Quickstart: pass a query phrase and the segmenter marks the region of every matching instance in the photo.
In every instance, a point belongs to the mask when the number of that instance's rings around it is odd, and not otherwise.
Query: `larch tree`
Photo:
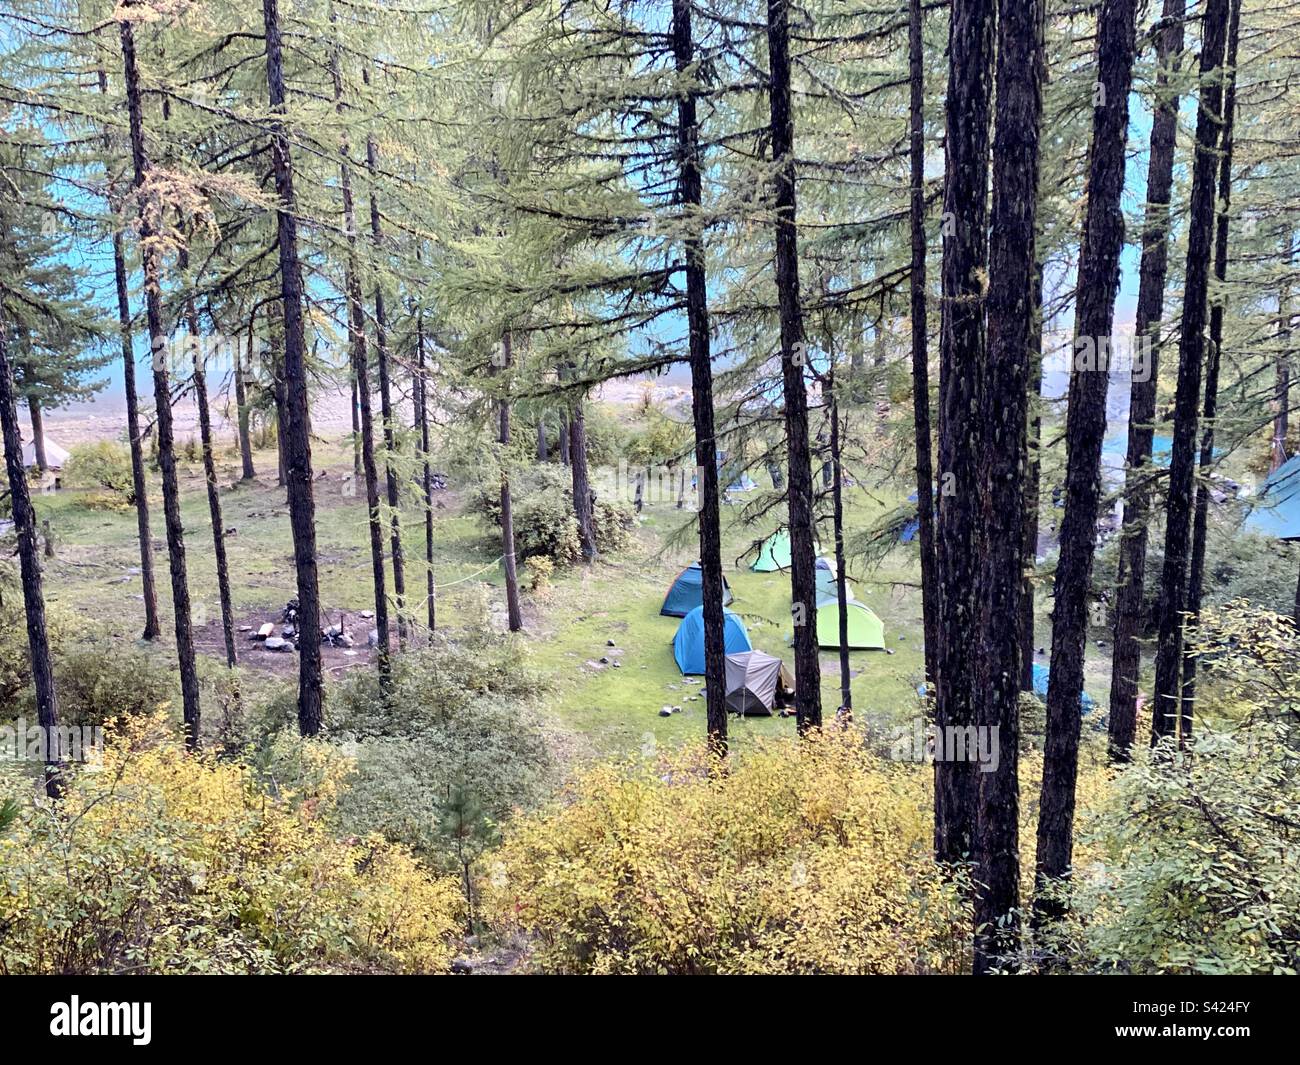
[[[1152,452],[1156,412],[1160,342],[1169,251],[1170,211],[1178,123],[1179,93],[1175,76],[1184,44],[1185,0],[1165,0],[1160,22],[1154,31],[1157,70],[1146,182],[1146,194],[1134,335],[1136,342],[1149,345],[1151,354],[1146,372],[1133,374],[1130,391],[1124,502],[1124,524],[1120,544],[1116,589],[1110,701],[1109,742],[1111,758],[1121,762],[1129,759],[1136,734],[1142,627],[1152,491]]]
[[[981,478],[980,560],[976,595],[979,606],[975,722],[996,738],[1000,754],[996,767],[979,775],[974,850],[977,887],[975,898],[975,971],[985,973],[997,967],[1017,946],[1019,899],[1019,802],[1020,598],[1023,591],[1023,517],[1028,395],[1027,387],[1035,313],[1035,241],[1044,60],[1045,4],[1042,0],[1000,0],[999,11],[987,324],[987,353],[980,394]]]
[[[1067,415],[1065,505],[1060,534],[1060,558],[1056,570],[1043,775],[1037,833],[1035,915],[1042,920],[1058,911],[1048,885],[1069,875],[1071,868],[1085,645],[1090,617],[1091,583],[1101,491],[1100,464],[1105,431],[1109,364],[1102,352],[1109,352],[1125,227],[1122,207],[1130,91],[1135,54],[1136,0],[1105,0],[1098,14],[1097,57],[1098,74],[1089,161],[1086,210],[1079,263]]]
[[[1187,253],[1174,410],[1173,440],[1166,507],[1165,557],[1161,575],[1152,734],[1152,742],[1178,735],[1181,717],[1181,684],[1184,646],[1183,629],[1186,600],[1196,456],[1196,437],[1208,307],[1208,292],[1215,224],[1220,135],[1223,122],[1223,68],[1229,19],[1230,0],[1207,0],[1202,25],[1199,100],[1187,243]]]

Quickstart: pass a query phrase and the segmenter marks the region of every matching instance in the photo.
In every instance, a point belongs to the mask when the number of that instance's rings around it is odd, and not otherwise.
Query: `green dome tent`
[[[885,647],[883,622],[870,608],[858,601],[849,601],[846,605],[848,621],[848,648],[852,650],[873,649],[879,650]],[[839,635],[839,608],[836,599],[820,600],[816,610],[816,623],[819,648],[836,649],[840,648]]]
[[[761,544],[757,557],[750,569],[757,572],[772,572],[782,569],[788,569],[791,564],[791,546],[788,532],[783,529],[774,533]]]
[[[771,572],[790,569],[791,563],[791,545],[788,530],[779,529],[761,543],[757,557],[749,568],[756,572]],[[820,553],[820,545],[815,542],[814,550]]]

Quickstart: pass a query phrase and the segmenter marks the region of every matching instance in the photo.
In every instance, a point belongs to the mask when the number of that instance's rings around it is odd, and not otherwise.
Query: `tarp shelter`
[[[778,687],[788,694],[794,690],[793,677],[780,659],[757,650],[726,655],[726,688],[725,703],[728,709],[743,716],[770,716],[778,703]]]
[[[61,470],[66,464],[70,456],[67,451],[46,436],[44,442],[46,460],[48,470]],[[28,469],[34,468],[37,463],[35,439],[23,445],[23,459],[24,467]]]
[[[1032,668],[1033,693],[1041,699],[1046,700],[1050,676],[1050,671],[1048,666],[1035,663]],[[1082,714],[1088,714],[1095,706],[1095,701],[1086,691],[1081,693],[1080,709]]]
[[[747,472],[743,472],[731,482],[725,490],[728,492],[744,492],[751,491],[757,488],[757,484]]]
[[[915,517],[908,520],[902,527],[899,534],[899,542],[904,543],[909,543],[913,541],[919,533],[920,529],[919,517]],[[908,503],[918,503],[918,493],[914,492],[908,496]]]
[[[848,648],[852,650],[873,649],[885,649],[883,622],[870,608],[860,602],[851,600],[846,603],[848,626]],[[839,635],[839,607],[837,599],[821,599],[816,609],[816,618],[818,645],[824,649],[836,649],[840,648]]]
[[[1266,479],[1246,519],[1246,528],[1261,535],[1283,540],[1300,540],[1300,454],[1284,463]]]
[[[703,675],[705,670],[704,622],[702,605],[690,611],[681,622],[673,641],[673,654],[681,672],[688,675]],[[742,620],[731,611],[724,611],[724,648],[727,655],[751,651],[752,646]]]
[[[699,562],[695,562],[681,572],[670,586],[660,612],[662,616],[684,617],[692,610],[702,606],[702,572]],[[732,601],[732,595],[724,575],[723,580],[723,600],[724,606]]]

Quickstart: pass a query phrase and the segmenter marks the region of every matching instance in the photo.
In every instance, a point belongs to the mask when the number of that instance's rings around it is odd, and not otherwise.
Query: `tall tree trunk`
[[[237,416],[237,432],[242,468],[242,480],[249,481],[256,479],[250,428],[250,410],[247,391],[249,381],[246,375],[251,372],[256,336],[256,306],[250,309],[246,349],[242,353],[237,345],[235,350],[236,362],[233,376]]]
[[[272,160],[277,196],[278,247],[284,326],[284,374],[286,398],[282,431],[289,474],[288,493],[295,559],[299,605],[298,627],[300,678],[298,715],[301,734],[309,736],[319,733],[323,720],[323,710],[320,605],[316,551],[315,517],[303,308],[303,290],[299,259],[293,163],[283,116],[286,100],[283,66],[281,30],[276,0],[263,0],[269,103],[274,117],[272,127]]]
[[[539,415],[537,422],[537,443],[536,454],[538,463],[545,463],[549,461],[549,454],[545,416]]]
[[[1276,411],[1273,423],[1273,431],[1270,472],[1275,472],[1287,459],[1287,440],[1289,429],[1290,383],[1290,347],[1294,314],[1292,285],[1288,282],[1284,283],[1279,299],[1278,343],[1279,349],[1276,359],[1275,401]],[[1289,230],[1284,241],[1284,258],[1289,265],[1294,266],[1300,253],[1300,244]]]
[[[501,397],[498,402],[498,440],[501,445],[500,500],[503,558],[506,588],[508,625],[510,632],[522,631],[523,626],[517,572],[516,546],[513,522],[511,485],[510,486],[508,447],[511,437],[511,413],[507,382],[503,382]],[[512,361],[512,333],[508,331],[502,336],[502,370],[508,370]]]
[[[686,84],[680,85],[677,109],[678,192],[690,227],[684,240],[685,275],[696,465],[700,482],[699,535],[704,630],[707,731],[709,746],[718,756],[727,754],[728,722],[725,700],[725,623],[719,506],[720,502],[705,255],[701,231],[702,182],[696,95],[698,86],[692,69],[695,61],[690,0],[673,0],[672,40],[677,74]]]
[[[1031,332],[1027,355],[1029,413],[1025,446],[1025,466],[1022,545],[1024,568],[1020,612],[1021,669],[1019,686],[1023,692],[1033,692],[1033,671],[1035,652],[1035,578],[1038,550],[1041,470],[1042,390],[1043,291],[1044,263],[1040,257],[1035,265],[1031,291],[1032,309]]]
[[[1157,75],[1147,178],[1147,192],[1134,334],[1135,342],[1150,345],[1149,373],[1133,376],[1130,395],[1123,530],[1119,546],[1109,722],[1109,746],[1111,761],[1124,762],[1130,758],[1136,732],[1138,684],[1141,667],[1141,631],[1143,626],[1146,558],[1151,512],[1152,454],[1158,378],[1157,370],[1169,245],[1170,205],[1178,123],[1179,94],[1172,78],[1184,46],[1185,0],[1165,0],[1156,40]]]
[[[356,393],[361,463],[365,483],[377,638],[377,662],[381,688],[387,693],[391,684],[391,658],[384,537],[374,442],[373,408],[362,292],[357,259],[357,225],[347,137],[340,137],[340,186],[347,251],[344,264],[345,294],[347,301],[351,373]],[[336,47],[330,59],[336,112],[344,113],[342,73],[339,51]],[[334,24],[335,16],[331,9],[330,18]]]
[[[1223,87],[1217,73],[1224,60],[1230,0],[1207,0],[1203,21],[1200,72],[1200,96],[1191,200],[1177,384],[1175,395],[1173,444],[1167,498],[1165,555],[1160,592],[1152,741],[1178,733],[1180,715],[1183,644],[1183,612],[1186,600],[1188,558],[1200,382],[1204,353],[1211,243],[1213,239]]]
[[[389,510],[391,555],[393,571],[395,606],[399,639],[404,647],[407,640],[405,570],[404,552],[401,533],[401,498],[399,478],[395,465],[396,445],[395,421],[393,412],[386,307],[381,279],[376,275],[374,293],[377,362],[385,452],[385,465],[387,500]],[[373,136],[367,136],[367,166],[371,183],[369,200],[371,232],[377,260],[383,251],[383,235],[382,222],[375,185],[378,171],[376,142]],[[364,80],[369,84],[368,71]]]
[[[1034,315],[1035,243],[1044,60],[1045,0],[999,0],[990,257],[987,310],[988,345],[981,399],[982,500],[980,567],[977,585],[979,616],[975,712],[976,724],[996,740],[999,757],[991,771],[978,773],[978,807],[974,851],[979,888],[975,898],[975,973],[989,972],[1019,945],[1018,757],[1021,637],[1019,622],[1024,569],[1024,478],[1028,412],[1027,376]]]
[[[590,485],[585,427],[584,398],[579,394],[569,420],[569,459],[571,467],[573,502],[578,523],[580,545],[584,560],[589,564],[595,561],[598,555],[595,537],[594,510]]]
[[[141,563],[142,588],[145,614],[145,628],[141,638],[146,641],[154,641],[162,634],[158,613],[154,558],[148,498],[148,486],[140,431],[132,323],[124,241],[121,230],[115,226],[113,237],[114,274],[126,407],[128,440],[131,457],[133,489]],[[99,70],[98,79],[101,95],[108,95],[107,72]],[[111,182],[109,204],[111,210],[119,210],[121,205]],[[105,147],[109,147],[109,138],[106,134]]]
[[[431,460],[429,404],[429,396],[426,360],[426,338],[422,308],[416,315],[417,327],[416,332],[417,368],[416,385],[418,393],[419,423],[418,427],[422,465],[422,487],[425,529],[426,591],[427,622],[431,637],[436,628],[436,584],[433,564],[434,552],[433,486]]]
[[[562,412],[560,418],[560,426],[558,447],[561,463],[568,468],[571,464],[571,430],[570,419],[567,412]]]
[[[192,380],[199,419],[201,448],[214,546],[214,554],[227,664],[233,670],[238,661],[235,639],[235,627],[225,537],[225,529],[215,459],[204,356],[201,349],[198,315],[192,296],[186,300],[186,317],[192,353]],[[186,269],[189,254],[182,250],[180,261],[181,272]]]
[[[34,455],[35,467],[41,474],[49,470],[42,407],[36,396],[28,396],[27,401],[29,416],[33,433]]]
[[[29,648],[39,725],[45,740],[44,790],[51,799],[60,796],[58,708],[52,657],[48,638],[35,517],[23,461],[23,448],[18,422],[13,375],[7,348],[7,325],[0,316],[0,426],[2,430],[14,525],[17,537]]]
[[[162,268],[152,205],[143,202],[150,165],[145,144],[142,96],[135,47],[133,23],[123,20],[119,25],[128,108],[135,192],[142,202],[138,203],[140,246],[146,298],[146,314],[152,356],[159,463],[161,469],[177,649],[187,744],[192,750],[199,746],[201,709],[199,681],[194,650],[179,483],[175,457],[166,333],[163,326],[161,291]]]
[[[834,380],[833,360],[829,372],[830,449],[833,481],[832,488],[833,528],[836,569],[836,582],[840,685],[841,689],[840,708],[846,716],[852,714],[851,672],[848,627],[848,597],[844,527],[842,450],[839,406]]]
[[[1044,763],[1037,837],[1036,871],[1039,891],[1035,899],[1036,917],[1045,921],[1059,912],[1046,889],[1050,882],[1069,876],[1071,865],[1084,661],[1100,492],[1100,458],[1106,427],[1106,404],[1109,370],[1099,354],[1112,335],[1114,306],[1119,280],[1119,257],[1124,244],[1123,194],[1129,95],[1135,51],[1135,0],[1104,0],[1098,16],[1097,62],[1102,96],[1094,108],[1087,201],[1077,287],[1072,371],[1069,384],[1066,442],[1065,511],[1061,526],[1061,548],[1056,574]]]
[[[995,0],[953,0],[949,36],[949,82],[945,105],[946,149],[940,386],[939,469],[940,491],[936,556],[940,594],[939,653],[936,659],[937,682],[936,725],[944,736],[949,729],[967,729],[975,726],[972,682],[976,664],[976,584],[978,572],[979,468],[978,384],[986,349],[983,304],[987,274],[987,184],[990,160],[989,129],[995,20]],[[935,760],[935,856],[942,862],[964,861],[973,851],[977,786],[974,764],[968,760]]]
[[[929,691],[933,691],[937,676],[936,664],[939,641],[939,593],[936,568],[930,399],[926,279],[927,275],[927,247],[925,193],[925,159],[923,13],[922,0],[909,0],[909,66],[910,198],[909,208],[911,251],[910,295],[912,378],[917,504],[919,532],[925,674]]]
[[[1219,207],[1215,240],[1214,273],[1218,291],[1210,310],[1209,343],[1205,380],[1202,417],[1202,440],[1199,461],[1201,475],[1196,493],[1189,583],[1186,610],[1186,624],[1194,626],[1198,620],[1203,600],[1210,485],[1214,449],[1215,425],[1226,297],[1223,290],[1227,272],[1231,195],[1234,117],[1236,102],[1236,70],[1239,35],[1241,0],[1232,1],[1226,52],[1227,79],[1220,146],[1220,164],[1216,202]],[[1184,658],[1181,692],[1181,738],[1185,742],[1192,737],[1198,659],[1193,654]]]
[[[789,31],[790,0],[768,0],[766,25],[770,70],[769,92],[772,156],[774,164],[775,276],[779,310],[785,427],[788,453],[788,481],[787,494],[791,551],[791,582],[793,611],[797,725],[801,733],[822,726],[820,666],[816,630],[815,542],[811,456],[808,421],[808,403],[804,373],[807,356],[798,267],[796,182]]]

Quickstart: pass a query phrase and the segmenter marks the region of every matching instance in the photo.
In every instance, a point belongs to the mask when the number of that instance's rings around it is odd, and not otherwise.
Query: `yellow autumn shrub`
[[[71,774],[66,794],[56,804],[34,795],[21,803],[15,824],[0,839],[0,973],[121,973],[444,972],[449,968],[461,922],[461,899],[455,881],[432,876],[405,850],[376,837],[337,839],[326,818],[348,764],[322,745],[305,744],[303,756],[319,763],[308,794],[268,794],[244,765],[186,753],[161,718],[128,718],[107,744],[102,771]]]
[[[508,825],[502,847],[484,868],[485,902],[499,931],[524,933],[532,943],[534,962],[545,971],[608,973],[904,973],[966,970],[970,919],[956,887],[934,863],[926,769],[888,764],[872,754],[856,735],[834,731],[795,741],[773,741],[734,757],[726,774],[712,770],[703,748],[687,748],[656,762],[591,769],[556,806]]]

